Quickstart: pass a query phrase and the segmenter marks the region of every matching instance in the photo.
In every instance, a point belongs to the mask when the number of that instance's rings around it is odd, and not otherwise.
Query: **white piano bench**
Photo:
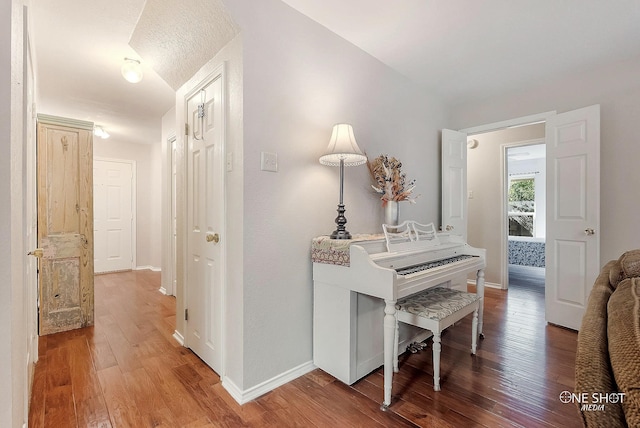
[[[441,334],[445,329],[473,312],[471,353],[476,355],[478,331],[478,310],[481,299],[478,295],[444,287],[434,287],[396,301],[396,331],[394,339],[395,344],[394,351],[394,371],[398,373],[398,321],[429,330],[433,333],[433,351],[434,391],[440,391],[440,368]]]

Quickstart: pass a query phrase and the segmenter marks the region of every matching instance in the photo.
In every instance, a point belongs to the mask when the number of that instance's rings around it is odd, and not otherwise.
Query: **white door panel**
[[[186,345],[217,372],[221,374],[222,362],[221,332],[222,328],[222,266],[221,261],[222,237],[224,206],[222,149],[223,139],[222,100],[222,76],[218,75],[190,98],[187,104],[188,130],[188,208],[188,237],[187,302],[188,318],[186,324]]]
[[[442,131],[442,230],[461,236],[466,242],[467,232],[467,133],[444,129]]]
[[[547,148],[547,234],[546,257],[546,317],[548,322],[577,330],[579,329],[589,293],[600,268],[599,252],[600,168],[600,107],[597,105],[553,116],[546,122]]]
[[[95,159],[94,164],[94,228],[95,250],[95,272],[99,273],[132,269],[132,223],[133,215],[132,190],[133,167],[132,163],[128,161],[102,160]]]

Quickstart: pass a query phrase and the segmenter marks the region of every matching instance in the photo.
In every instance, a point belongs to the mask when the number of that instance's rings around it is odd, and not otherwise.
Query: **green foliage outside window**
[[[534,179],[525,179],[521,180],[512,180],[509,190],[509,202],[532,202],[535,200],[535,196]]]
[[[509,208],[510,213],[534,213],[535,209],[535,190],[534,179],[530,178],[529,179],[511,180],[508,194]],[[531,214],[525,215],[509,214],[509,236],[533,236],[533,217]]]

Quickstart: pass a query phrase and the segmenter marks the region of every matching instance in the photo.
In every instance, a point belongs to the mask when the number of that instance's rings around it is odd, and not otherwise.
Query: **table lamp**
[[[345,211],[343,200],[344,166],[356,166],[364,164],[368,159],[359,148],[355,139],[353,129],[350,124],[335,124],[333,129],[329,144],[325,153],[319,158],[320,164],[340,167],[340,185],[339,202],[337,210],[338,214],[335,220],[337,228],[330,236],[331,239],[351,239],[351,234],[346,230],[345,225],[348,222],[344,215]]]

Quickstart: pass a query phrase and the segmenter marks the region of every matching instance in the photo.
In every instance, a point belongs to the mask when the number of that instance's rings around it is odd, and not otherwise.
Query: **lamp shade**
[[[367,161],[367,158],[358,147],[351,124],[335,124],[333,129],[329,144],[325,153],[319,159],[320,163],[324,165],[335,166],[339,166],[342,159],[345,166],[355,166],[363,164]]]

